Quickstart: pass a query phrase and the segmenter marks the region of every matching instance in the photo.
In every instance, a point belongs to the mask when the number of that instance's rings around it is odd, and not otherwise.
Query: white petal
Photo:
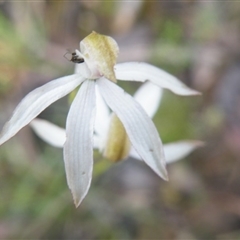
[[[101,137],[102,137],[106,136],[108,130],[110,118],[110,113],[109,109],[99,92],[99,90],[97,86],[96,88],[96,114],[95,129],[96,133]]]
[[[30,123],[30,125],[38,137],[40,137],[42,140],[55,147],[62,148],[63,148],[64,144],[66,140],[66,130],[46,120],[45,120],[37,118]],[[102,139],[98,137],[100,136],[94,134],[94,146],[92,146],[96,149],[99,149],[102,144]]]
[[[101,139],[98,135],[94,134],[93,139],[94,139],[93,143],[94,141],[93,145],[93,148],[96,149],[98,149],[100,152],[103,146],[101,145],[103,145],[102,141],[102,137]]]
[[[135,101],[130,95],[126,93],[120,88],[115,84],[106,79],[102,78],[96,81],[97,83],[101,94],[109,106],[116,114],[122,122],[125,128],[129,138],[133,146],[145,162],[160,176],[164,179],[167,179],[167,172],[165,166],[165,161],[162,146],[162,144],[157,131],[151,119],[150,119],[142,108],[140,104]]]
[[[34,90],[27,95],[19,104],[16,108],[11,119],[6,123],[1,134],[0,141],[0,145],[7,141],[13,136],[22,128],[28,124],[31,121],[40,113],[52,103],[66,95],[78,86],[85,79],[78,75],[71,75],[69,76],[63,77],[52,81]]]
[[[181,95],[196,95],[200,94],[200,93],[188,87],[175,77],[161,69],[149,64],[141,62],[129,62],[125,63],[122,63],[115,65],[115,71],[116,77],[118,80],[137,81],[144,82],[148,80],[162,88],[164,88],[168,89],[176,94]]]
[[[142,160],[142,159],[133,147],[132,146],[130,150],[129,157],[130,157],[134,158],[138,160]]]
[[[96,103],[95,94],[95,81],[92,80],[88,80],[83,83],[76,96],[72,104],[67,118],[66,129],[67,135],[67,139],[64,146],[64,159],[67,179],[68,185],[71,190],[76,207],[78,206],[86,195],[89,189],[91,181],[92,176],[93,160],[93,128],[95,116],[95,107]]]
[[[141,104],[141,105],[148,115],[149,117],[153,118],[159,107],[161,101],[163,90],[156,85],[148,81],[141,86],[134,95],[134,99]]]
[[[204,144],[203,142],[195,140],[187,140],[183,141],[180,141],[167,144],[165,144],[163,145],[166,161],[167,164],[175,162],[184,158],[197,148],[203,146]],[[143,160],[141,158],[135,150],[136,149],[131,148],[131,150],[129,156],[139,160]]]
[[[184,158],[188,155],[194,150],[199,147],[203,146],[203,142],[190,140],[189,141],[185,140],[186,141],[180,141],[167,144],[164,145],[164,150],[166,158],[167,164],[177,161]]]
[[[43,140],[49,144],[55,147],[62,148],[66,140],[66,133],[65,129],[61,128],[58,126],[47,121],[42,119],[36,118],[30,124],[30,125],[36,134]]]

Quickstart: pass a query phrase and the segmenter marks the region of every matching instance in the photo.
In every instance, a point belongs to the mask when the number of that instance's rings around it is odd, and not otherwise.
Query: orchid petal
[[[34,90],[27,95],[19,104],[16,108],[11,118],[5,125],[2,131],[0,139],[0,145],[7,141],[16,134],[16,133],[30,122],[46,108],[54,102],[66,95],[79,85],[85,79],[78,75],[72,75],[64,77],[52,81]]]
[[[168,144],[164,144],[163,146],[165,155],[166,161],[167,164],[175,162],[184,158],[197,148],[203,146],[204,144],[203,142],[195,140],[185,140],[183,141],[173,142]],[[135,150],[136,149],[132,148],[131,149],[129,156],[139,160],[143,160],[141,158]]]
[[[125,63],[122,63],[115,65],[114,69],[115,69],[116,78],[119,80],[136,81],[144,82],[148,80],[162,88],[165,88],[179,95],[199,95],[200,93],[188,87],[175,77],[161,69],[149,64],[141,62],[129,62]]]
[[[103,143],[102,142],[102,138],[95,134],[93,136],[93,147],[94,149],[98,149],[100,151],[102,148]]]
[[[66,140],[66,133],[65,129],[61,128],[58,126],[48,121],[42,119],[36,118],[30,124],[30,125],[36,134],[37,135],[43,140],[49,144],[55,147],[62,148]]]
[[[134,158],[138,160],[142,160],[142,158],[140,156],[133,147],[131,147],[129,155],[129,157]]]
[[[63,148],[64,144],[66,140],[66,130],[46,120],[45,120],[37,118],[30,123],[30,125],[37,136],[47,143],[55,147],[62,148]],[[94,134],[94,144],[93,148],[98,149],[99,149],[102,144],[102,138],[101,138],[97,135]]]
[[[200,141],[196,141],[190,140],[189,141],[185,140],[186,141],[171,142],[173,143],[165,144],[164,146],[164,150],[166,158],[167,163],[170,163],[175,162],[186,157],[188,155],[195,149],[204,145],[204,143]]]
[[[104,100],[100,94],[97,85],[96,88],[96,117],[95,126],[95,130],[98,135],[102,137],[107,135],[107,133],[109,125],[110,117],[110,113],[109,109]]]
[[[134,95],[134,99],[141,104],[141,105],[150,118],[153,118],[159,107],[161,101],[163,90],[154,84],[148,81],[141,86]]]
[[[106,102],[109,106],[116,114],[122,122],[125,128],[129,138],[133,146],[145,162],[161,177],[166,180],[167,178],[167,172],[165,166],[165,162],[162,144],[157,131],[151,119],[147,115],[139,103],[134,100],[130,95],[126,93],[120,88],[116,85],[105,78],[102,78],[97,80],[98,85],[101,93]]]
[[[92,176],[93,160],[93,128],[95,116],[95,107],[96,103],[95,94],[95,81],[91,80],[88,80],[83,83],[76,96],[71,106],[67,119],[66,128],[67,138],[64,147],[64,160],[65,164],[66,174],[68,185],[71,190],[73,197],[76,208],[78,206],[86,195],[89,189],[91,181]]]

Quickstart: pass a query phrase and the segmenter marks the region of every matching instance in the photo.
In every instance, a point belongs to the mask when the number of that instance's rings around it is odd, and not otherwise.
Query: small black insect
[[[64,56],[67,60],[72,61],[74,63],[79,63],[77,64],[82,63],[84,62],[84,59],[79,57],[76,52],[71,52],[73,53],[67,52]],[[67,58],[66,56],[67,54],[71,54],[71,58]]]
[[[79,57],[76,53],[77,52],[73,52],[72,55],[72,57],[70,61],[74,62],[75,63],[83,63],[84,61],[84,59]]]

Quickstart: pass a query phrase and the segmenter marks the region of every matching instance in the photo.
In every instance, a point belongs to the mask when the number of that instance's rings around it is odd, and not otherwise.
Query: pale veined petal
[[[171,142],[173,143],[165,144],[164,146],[164,150],[166,158],[167,163],[171,163],[179,160],[184,158],[188,155],[194,150],[199,147],[203,146],[204,144],[203,142],[194,140],[184,140],[186,141]]]
[[[132,146],[130,150],[129,157],[130,157],[134,158],[138,160],[142,160],[142,159],[133,147]]]
[[[5,125],[1,134],[0,141],[0,145],[8,140],[31,121],[38,115],[46,108],[54,102],[66,95],[78,86],[81,82],[86,80],[78,74],[76,75],[72,75],[60,78],[52,81],[34,90],[24,97],[23,99],[16,108],[11,118]]]
[[[161,101],[163,90],[156,85],[148,81],[149,82],[144,83],[136,92],[134,95],[134,99],[141,104],[141,105],[148,115],[149,117],[153,118],[159,107]]]
[[[99,90],[97,86],[96,87],[96,115],[95,128],[94,128],[97,134],[101,136],[101,137],[106,136],[108,129],[110,117],[110,113],[109,109],[99,92]]]
[[[102,137],[101,139],[98,135],[94,134],[93,139],[93,147],[94,149],[98,149],[100,151],[102,148],[103,143],[102,142]]]
[[[161,69],[149,64],[141,62],[129,62],[125,63],[122,63],[115,65],[114,69],[115,69],[116,78],[119,80],[136,81],[144,82],[148,80],[162,88],[164,88],[168,89],[176,94],[181,95],[199,95],[200,93],[188,87],[175,77]]]
[[[133,146],[144,161],[160,176],[164,179],[167,179],[167,172],[165,166],[165,162],[162,144],[157,131],[151,119],[147,115],[139,103],[134,100],[130,95],[125,92],[115,84],[104,78],[102,78],[97,80],[100,92],[102,96],[105,100],[108,105],[116,114],[122,122],[125,128],[129,138]]]
[[[165,155],[166,161],[167,164],[175,162],[184,158],[197,148],[202,146],[205,144],[201,141],[193,140],[182,140],[184,141],[173,142],[168,144],[164,144],[163,146]],[[135,150],[136,149],[132,148],[131,149],[129,156],[139,160],[143,160],[141,158]]]
[[[35,133],[39,137],[44,141],[49,144],[55,147],[62,148],[63,148],[64,144],[66,140],[66,130],[46,120],[45,120],[37,118],[30,123],[30,125]],[[102,144],[102,140],[98,135],[94,134],[94,146],[92,146],[96,149],[99,149]]]
[[[96,98],[95,97],[95,81],[91,80],[86,80],[82,85],[79,90],[72,104],[67,118],[66,129],[67,138],[64,147],[64,157],[65,167],[68,185],[71,190],[73,197],[76,208],[81,202],[86,195],[89,189],[91,181],[92,176],[93,160],[93,130],[95,115]]]
[[[42,119],[36,118],[30,124],[30,125],[36,134],[37,135],[43,140],[49,144],[55,147],[62,148],[66,140],[66,130],[48,121]]]

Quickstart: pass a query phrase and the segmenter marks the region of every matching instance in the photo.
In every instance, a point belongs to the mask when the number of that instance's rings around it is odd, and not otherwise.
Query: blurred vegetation
[[[170,181],[164,182],[142,163],[131,159],[115,164],[108,162],[98,152],[94,152],[95,160],[93,181],[88,195],[79,208],[75,209],[65,178],[62,150],[47,145],[35,136],[31,130],[27,127],[11,140],[0,148],[0,239],[240,239],[240,181],[238,172],[240,168],[239,160],[240,152],[240,81],[239,77],[240,35],[239,27],[240,19],[240,4],[236,1],[229,2],[205,1],[87,1],[43,1],[26,2],[0,1],[0,125],[3,125],[19,101],[26,93],[50,80],[73,72],[74,66],[63,57],[68,48],[78,48],[79,41],[93,30],[114,37],[120,45],[119,61],[145,61],[156,65],[175,75],[191,87],[203,92],[202,97],[179,97],[165,90],[161,106],[153,120],[157,127],[164,143],[185,139],[199,139],[205,141],[206,145],[181,161],[168,166]],[[66,97],[45,110],[40,117],[44,118],[64,127],[70,100]],[[140,85],[139,83],[122,82],[118,84],[133,94]]]
[[[0,15],[0,50],[1,54],[0,63],[0,70],[1,74],[0,89],[2,95],[9,90],[14,83],[12,82],[16,79],[17,81],[17,76],[22,70],[26,69],[29,63],[26,59],[26,55],[24,52],[23,47],[19,38],[14,28],[11,24],[8,19],[7,19],[2,15]]]

